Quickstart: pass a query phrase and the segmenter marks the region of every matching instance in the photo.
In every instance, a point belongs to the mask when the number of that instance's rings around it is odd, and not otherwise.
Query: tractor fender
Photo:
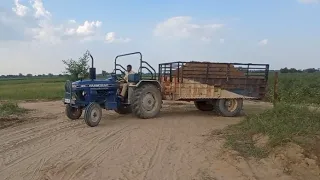
[[[155,86],[159,89],[160,93],[162,92],[162,87],[160,83],[158,82],[160,81],[154,80],[142,80],[140,81],[136,84],[135,85],[131,84],[129,85],[128,90],[128,103],[131,104],[135,89],[147,84],[151,84]]]
[[[162,91],[162,87],[160,83],[158,82],[160,81],[154,80],[142,80],[138,82],[135,86],[135,87],[139,87],[145,84],[152,84],[156,86],[160,91]]]

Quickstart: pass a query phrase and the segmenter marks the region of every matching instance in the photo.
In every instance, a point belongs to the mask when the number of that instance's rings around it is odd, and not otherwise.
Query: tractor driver
[[[125,73],[124,79],[125,81],[123,85],[121,93],[120,98],[123,100],[127,91],[129,83],[128,82],[128,76],[129,74],[133,74],[136,73],[132,70],[132,66],[130,64],[128,65],[127,66],[127,71]]]

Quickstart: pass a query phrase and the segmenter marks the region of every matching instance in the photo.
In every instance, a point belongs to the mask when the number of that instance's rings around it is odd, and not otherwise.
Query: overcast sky
[[[50,73],[59,74],[65,69],[61,59],[77,59],[88,49],[96,60],[95,64],[98,72],[102,70],[112,71],[114,58],[117,54],[139,51],[144,55],[144,60],[149,61],[156,69],[159,62],[182,61],[250,62],[255,63],[269,63],[271,69],[278,69],[285,66],[299,68],[320,67],[320,0],[204,0],[200,1],[182,0],[141,1],[127,0],[94,0],[90,1],[76,0],[1,0],[0,7],[0,53],[1,57],[0,74],[16,74],[20,73],[45,74]],[[138,57],[134,56],[130,58],[124,58],[120,61],[124,66],[130,63],[137,70]]]

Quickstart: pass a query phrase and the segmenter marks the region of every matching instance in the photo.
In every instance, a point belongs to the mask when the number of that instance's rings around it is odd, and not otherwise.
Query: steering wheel
[[[117,75],[116,78],[117,76],[117,81],[124,81],[125,82],[124,76],[123,78],[121,75]]]
[[[125,72],[121,70],[120,69],[121,74],[117,74],[115,73],[116,71],[115,69],[113,72],[116,76],[116,80],[119,81],[123,80],[124,82],[125,80],[123,76],[125,76]]]

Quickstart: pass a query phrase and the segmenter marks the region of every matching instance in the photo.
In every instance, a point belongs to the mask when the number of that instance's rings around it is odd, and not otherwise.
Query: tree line
[[[286,68],[282,68],[280,69],[280,73],[312,73],[319,72],[320,70],[320,68],[314,68],[300,69],[290,68],[284,67]]]

